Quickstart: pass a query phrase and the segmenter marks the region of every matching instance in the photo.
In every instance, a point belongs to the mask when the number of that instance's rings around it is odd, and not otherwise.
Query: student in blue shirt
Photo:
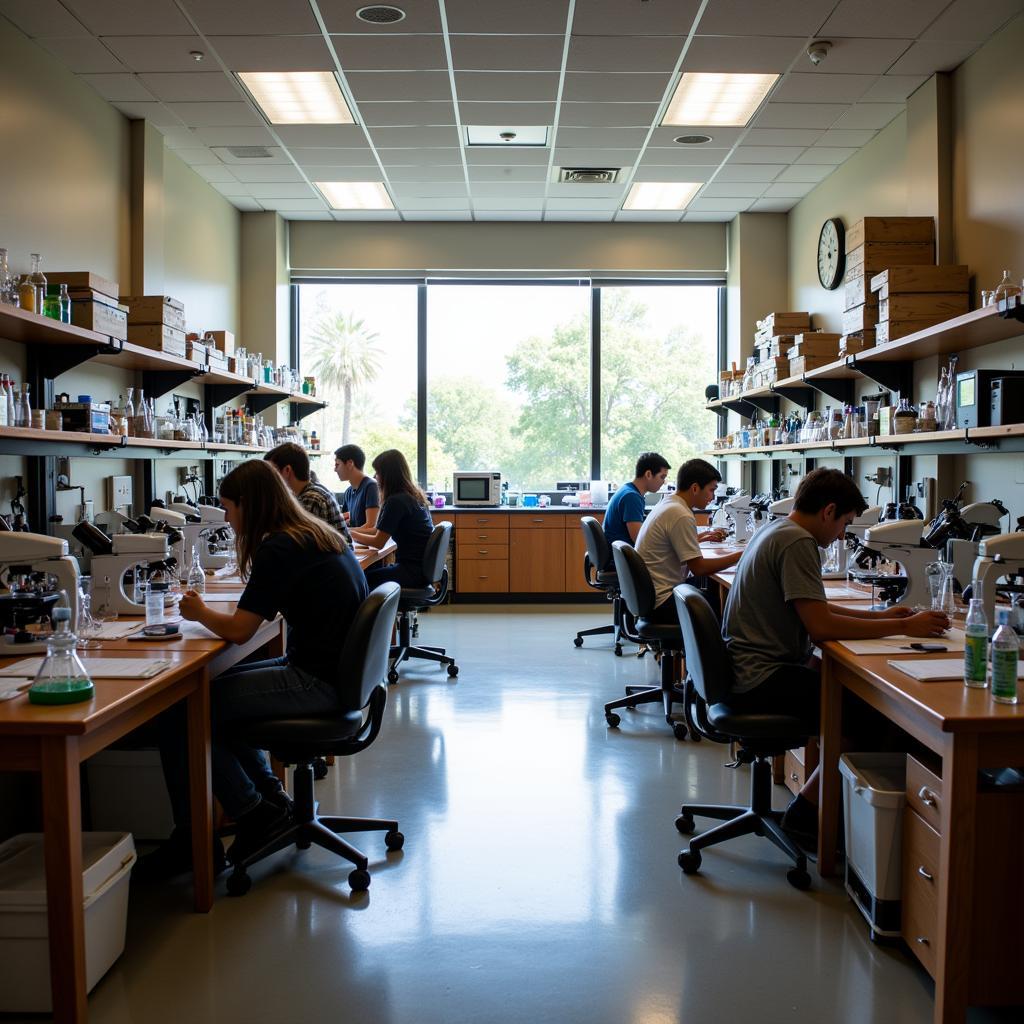
[[[634,545],[644,520],[645,494],[657,492],[665,483],[670,466],[666,459],[658,453],[647,452],[640,455],[636,463],[634,480],[617,489],[608,503],[603,522],[603,528],[609,545],[620,540]]]
[[[346,523],[351,527],[374,529],[379,511],[380,502],[377,483],[363,472],[365,461],[365,454],[361,448],[354,444],[344,444],[335,451],[335,472],[342,481],[351,484],[341,499],[341,509]]]

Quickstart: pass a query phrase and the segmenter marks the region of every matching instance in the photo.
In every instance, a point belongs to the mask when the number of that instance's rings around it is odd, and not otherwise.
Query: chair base
[[[626,696],[604,704],[605,719],[610,728],[616,728],[622,720],[615,712],[619,708],[635,709],[638,705],[662,702],[665,718],[677,739],[685,739],[689,736],[695,740],[700,740],[700,733],[692,724],[689,708],[691,701],[690,684],[680,685],[676,684],[675,655],[679,652],[663,651],[660,668],[660,685],[656,687],[629,685],[625,686]],[[672,715],[673,704],[682,704],[685,710],[685,721],[681,722],[674,719]]]
[[[576,648],[582,647],[585,637],[612,634],[614,643],[614,652],[616,656],[621,656],[623,642],[635,642],[623,631],[622,614],[622,599],[617,593],[612,599],[613,611],[613,622],[607,625],[578,631],[573,642]]]
[[[399,678],[398,667],[402,662],[412,658],[431,661],[447,667],[447,673],[450,678],[457,677],[459,670],[454,659],[446,655],[444,648],[429,646],[417,646],[411,643],[413,634],[410,617],[415,611],[400,611],[397,622],[398,628],[398,643],[391,647],[388,673],[387,678],[389,683],[396,684]]]

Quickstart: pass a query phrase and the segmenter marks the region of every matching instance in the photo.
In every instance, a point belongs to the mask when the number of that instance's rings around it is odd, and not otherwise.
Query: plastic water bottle
[[[1019,652],[1019,644],[1017,636],[1010,625],[1011,608],[1002,607],[997,609],[996,616],[998,627],[992,638],[992,674],[991,693],[994,701],[1006,704],[1014,704],[1018,703],[1017,686],[1017,675]]]
[[[193,544],[191,559],[191,565],[187,579],[187,588],[201,595],[205,595],[206,581],[206,576],[201,564],[200,554],[197,546]]]
[[[145,626],[158,625],[164,622],[164,604],[167,587],[166,583],[153,582],[151,581],[145,593]]]
[[[984,612],[983,601],[979,598],[973,598],[970,603],[965,625],[964,682],[967,687],[983,688],[987,686],[988,623]],[[978,583],[973,589],[973,593],[981,593],[981,587]]]
[[[94,686],[75,650],[77,639],[70,627],[71,609],[66,607],[55,607],[51,614],[55,630],[47,642],[47,652],[28,694],[30,703],[51,705],[73,703],[93,699]]]

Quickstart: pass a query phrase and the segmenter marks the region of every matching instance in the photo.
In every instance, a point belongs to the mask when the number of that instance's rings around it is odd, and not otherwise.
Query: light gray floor
[[[607,638],[590,639],[580,651],[570,641],[577,629],[602,622],[607,609],[595,606],[474,607],[438,610],[421,618],[421,642],[448,646],[462,667],[456,683],[426,662],[403,666],[401,684],[391,688],[385,728],[372,749],[339,765],[316,787],[323,811],[399,818],[407,839],[404,852],[386,857],[381,835],[355,837],[372,858],[370,893],[353,898],[345,881],[350,868],[321,851],[282,853],[254,870],[254,889],[241,900],[225,896],[223,879],[210,915],[191,914],[189,885],[132,888],[127,951],[90,998],[90,1020],[99,1024],[138,1022],[412,1022],[416,1024],[569,1021],[593,1024],[666,1024],[677,1021],[927,1024],[932,1014],[932,983],[904,951],[877,947],[839,885],[815,879],[811,892],[799,893],[786,883],[786,859],[764,839],[749,838],[706,852],[701,876],[684,877],[675,862],[682,842],[672,823],[682,800],[746,801],[749,773],[725,768],[726,747],[675,741],[656,706],[626,715],[618,732],[606,729],[601,705],[629,682],[657,679],[653,658],[613,657]],[[971,1020],[1019,1019],[977,1014]]]

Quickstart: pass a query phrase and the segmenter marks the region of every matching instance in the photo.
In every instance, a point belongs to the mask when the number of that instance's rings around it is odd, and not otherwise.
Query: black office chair
[[[656,687],[626,685],[626,697],[606,703],[604,708],[607,724],[614,729],[622,721],[614,709],[624,707],[633,709],[640,704],[662,702],[666,720],[670,724],[677,739],[685,739],[689,733],[696,740],[700,735],[695,727],[689,729],[687,721],[679,722],[672,718],[672,703],[687,704],[686,688],[676,685],[676,661],[683,651],[683,636],[677,624],[652,623],[648,618],[655,609],[655,590],[647,567],[633,547],[621,541],[615,541],[612,546],[614,564],[622,597],[633,620],[627,639],[660,652],[660,685]]]
[[[330,713],[289,718],[247,720],[232,726],[232,736],[253,747],[270,750],[276,759],[286,765],[294,765],[294,822],[286,832],[239,862],[226,882],[229,895],[243,896],[251,886],[247,868],[270,855],[293,844],[302,851],[315,843],[356,865],[347,878],[353,891],[366,890],[371,882],[366,856],[336,833],[385,830],[385,845],[389,851],[400,850],[405,842],[396,820],[319,816],[313,794],[314,760],[325,755],[352,755],[366,749],[379,735],[388,691],[383,681],[387,667],[391,632],[399,605],[400,587],[395,582],[386,582],[374,589],[360,607],[350,627],[340,661],[339,691],[343,707]]]
[[[772,810],[772,758],[805,745],[809,735],[816,733],[818,724],[788,715],[736,712],[729,706],[734,671],[713,610],[695,587],[684,583],[674,589],[674,598],[687,652],[687,671],[698,695],[694,718],[705,736],[718,742],[739,744],[738,761],[752,765],[750,806],[684,804],[675,823],[679,832],[687,836],[695,830],[694,815],[723,820],[722,824],[691,839],[688,848],[679,853],[678,863],[686,874],[696,873],[701,865],[701,849],[751,833],[768,838],[796,863],[786,878],[801,891],[811,885],[804,854],[781,828],[782,812]]]
[[[447,666],[448,677],[455,678],[460,671],[453,658],[446,656],[444,648],[412,645],[412,613],[440,604],[447,597],[448,583],[448,573],[446,563],[453,523],[446,521],[435,525],[425,547],[423,562],[423,575],[430,582],[422,588],[402,587],[398,615],[398,643],[391,648],[391,659],[387,677],[389,683],[397,683],[399,676],[398,667],[401,662],[410,658],[418,658],[433,661]]]
[[[607,625],[586,629],[578,632],[573,642],[577,649],[583,645],[584,637],[612,634],[614,642],[614,652],[616,656],[622,656],[622,641],[624,637],[622,627],[622,600],[613,561],[612,551],[601,525],[593,516],[581,517],[580,525],[583,532],[586,550],[584,558],[584,574],[587,585],[593,589],[604,593],[612,604],[613,623]]]

